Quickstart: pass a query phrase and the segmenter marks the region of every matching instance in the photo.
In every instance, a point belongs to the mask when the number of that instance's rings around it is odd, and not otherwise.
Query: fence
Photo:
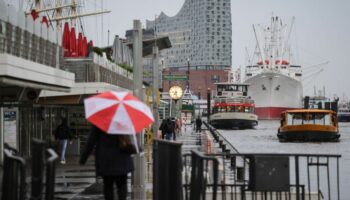
[[[193,151],[191,156],[184,155],[185,199],[195,200],[199,199],[246,200],[301,200],[340,199],[339,182],[339,161],[340,155],[295,154],[248,154],[228,153],[204,155],[197,152]],[[219,162],[219,168],[215,167],[215,162]],[[197,161],[202,159],[207,161]]]
[[[41,140],[33,139],[32,142],[32,152],[33,156],[32,160],[31,195],[30,200],[41,200],[45,195],[45,200],[54,200],[55,173],[56,163],[58,156],[52,149],[46,149],[46,143]],[[2,199],[21,200],[27,199],[26,182],[26,163],[24,159],[16,154],[18,154],[17,150],[5,144],[4,155],[4,165],[2,193]],[[46,169],[46,175],[45,184],[43,183],[44,173]],[[43,193],[43,188],[45,185],[45,190]]]
[[[188,200],[188,199],[192,200],[207,199],[208,187],[210,192],[211,199],[215,200],[217,199],[218,173],[218,160],[214,157],[206,156],[201,153],[197,151],[192,151],[192,153],[184,155],[185,176],[184,178],[185,182],[184,186],[185,188],[185,199]],[[189,162],[191,164],[189,167]]]
[[[63,55],[63,48],[47,39],[45,39],[38,35],[30,32],[24,29],[9,22],[6,22],[0,19],[0,53],[6,53],[42,64],[53,67],[56,67],[56,61],[57,52],[59,53],[60,63],[62,63]]]
[[[58,156],[54,150],[52,149],[47,149],[46,152],[47,156],[46,163],[46,177],[45,186],[46,184],[45,200],[54,200],[54,194],[55,180],[56,162],[58,160]]]
[[[2,199],[20,200],[24,200],[25,199],[26,187],[26,171],[25,167],[26,163],[24,159],[16,155],[16,151],[14,151],[8,148],[4,148],[4,163],[2,192]]]
[[[219,169],[219,182],[218,186],[219,190],[218,195],[221,199],[251,199],[255,200],[274,199],[292,199],[301,200],[340,199],[339,174],[339,163],[340,155],[314,154],[244,154],[240,153],[214,128],[206,123],[204,123],[224,153],[216,154],[210,154],[218,159],[220,164]],[[209,183],[206,188],[210,191],[212,186]]]

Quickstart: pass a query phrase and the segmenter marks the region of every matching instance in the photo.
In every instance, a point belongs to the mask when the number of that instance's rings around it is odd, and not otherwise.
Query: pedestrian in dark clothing
[[[165,135],[165,139],[170,140],[171,140],[172,137],[175,137],[173,136],[175,129],[175,122],[173,122],[169,117],[166,121],[165,130],[166,134]]]
[[[201,132],[202,120],[198,117],[196,120],[196,132]]]
[[[71,140],[72,138],[71,132],[67,122],[67,119],[63,117],[62,122],[56,129],[54,134],[56,141],[59,141],[60,156],[60,160],[61,164],[65,164],[66,162],[65,155],[68,142],[68,140]]]
[[[173,138],[174,142],[176,139],[176,129],[177,127],[175,118],[171,118],[171,124],[173,131],[172,129]]]
[[[113,185],[116,184],[118,196],[118,200],[126,200],[127,194],[127,174],[134,170],[133,162],[130,154],[125,152],[121,148],[121,146],[124,142],[126,137],[130,137],[128,136],[107,134],[98,128],[92,125],[88,138],[86,145],[81,155],[80,160],[80,164],[85,164],[92,150],[96,147],[95,152],[95,156],[96,176],[102,176],[104,184],[104,195],[106,200],[113,200]]]
[[[159,128],[160,131],[161,129],[161,135],[163,140],[165,138],[166,130],[166,124],[167,120],[165,119],[163,119],[161,124]]]

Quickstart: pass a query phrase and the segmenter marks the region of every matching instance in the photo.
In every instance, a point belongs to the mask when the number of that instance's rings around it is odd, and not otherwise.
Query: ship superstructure
[[[260,33],[259,37],[255,26],[253,26],[256,39],[256,49],[255,54],[250,65],[246,66],[245,71],[245,82],[250,84],[248,95],[256,101],[256,113],[259,117],[259,119],[278,119],[281,112],[288,109],[302,108],[303,89],[301,80],[302,76],[302,69],[300,65],[291,64],[292,56],[290,52],[289,38],[291,33],[292,24],[289,30],[287,30],[287,26],[282,24],[282,20],[277,17],[272,17],[270,26],[259,32]]]

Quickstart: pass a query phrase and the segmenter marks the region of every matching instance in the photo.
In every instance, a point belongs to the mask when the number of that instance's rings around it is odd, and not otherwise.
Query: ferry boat
[[[215,83],[216,87],[217,87],[216,94],[213,99],[214,103],[210,117],[210,124],[216,128],[223,129],[240,128],[238,129],[252,128],[258,124],[258,118],[255,114],[255,106],[254,101],[249,97],[247,97],[247,93],[249,84],[243,83],[221,82],[223,83]]]
[[[331,110],[313,109],[297,109],[295,110],[288,110],[281,113],[280,127],[279,127],[277,136],[281,142],[288,141],[339,141],[340,134],[339,133],[337,116],[336,112]]]
[[[271,17],[271,25],[258,32],[253,25],[256,41],[256,49],[255,53],[251,59],[249,59],[250,64],[245,69],[245,82],[250,84],[248,95],[252,97],[256,102],[256,113],[260,119],[279,119],[280,113],[286,110],[302,108],[303,89],[301,80],[302,76],[302,69],[300,65],[291,64],[291,55],[289,42],[290,30],[286,30],[287,26],[283,24],[281,19],[277,17]],[[285,35],[289,32],[288,36]]]

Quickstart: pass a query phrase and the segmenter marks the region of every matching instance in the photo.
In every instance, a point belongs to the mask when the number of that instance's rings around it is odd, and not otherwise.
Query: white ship
[[[234,75],[230,70],[228,78],[229,78],[228,82],[215,83],[216,87],[216,93],[213,99],[214,103],[210,117],[210,124],[216,128],[225,129],[238,128],[242,129],[247,128],[252,128],[258,124],[258,118],[255,112],[255,107],[254,100],[247,96],[249,84],[244,83],[240,83],[240,71]]]
[[[255,113],[258,115],[259,119],[278,119],[282,111],[290,109],[302,108],[303,89],[302,82],[301,83],[302,71],[301,66],[290,64],[291,57],[289,41],[292,25],[288,31],[287,26],[282,24],[282,20],[277,17],[272,17],[270,26],[262,30],[262,33],[260,39],[254,26],[253,26],[256,39],[257,42],[255,54],[251,64],[245,68],[245,82],[250,84],[248,94],[256,103],[256,108]]]

